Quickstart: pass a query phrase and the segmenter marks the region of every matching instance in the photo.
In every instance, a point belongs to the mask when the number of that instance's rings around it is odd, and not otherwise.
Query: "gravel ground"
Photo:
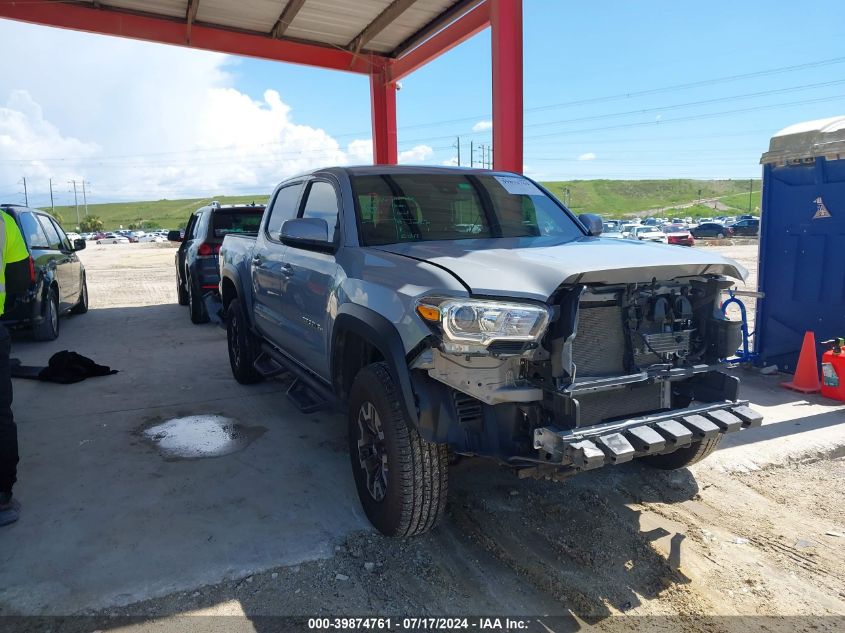
[[[811,461],[746,473],[717,472],[705,463],[667,474],[632,463],[585,474],[561,483],[517,479],[508,472],[482,460],[464,460],[453,469],[447,517],[433,533],[409,541],[389,540],[369,531],[353,534],[327,559],[285,567],[90,615],[93,619],[68,624],[68,631],[112,627],[115,615],[134,618],[135,627],[159,629],[168,622],[177,627],[179,614],[240,615],[229,620],[228,629],[262,630],[260,615],[416,615],[487,613],[577,615],[578,627],[586,621],[603,629],[637,628],[644,621],[612,615],[677,616],[664,625],[665,630],[730,630],[735,620],[704,620],[703,616],[778,616],[766,623],[772,629],[842,630],[843,618],[810,619],[806,616],[845,616],[845,459]],[[111,245],[90,248],[81,254],[89,271],[92,308],[174,302],[173,249],[146,245]],[[711,247],[737,259],[753,272],[748,287],[756,286],[756,246]]]

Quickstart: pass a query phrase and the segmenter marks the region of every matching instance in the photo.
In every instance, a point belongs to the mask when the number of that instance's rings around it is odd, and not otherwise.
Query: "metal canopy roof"
[[[394,164],[398,161],[396,111],[397,81],[490,26],[491,44],[494,168],[522,172],[522,140],[522,0],[0,0],[0,18],[54,27],[285,62],[369,75],[374,159],[378,164]]]
[[[771,137],[769,151],[763,154],[760,163],[765,164],[772,163],[781,165],[809,160],[818,157],[824,157],[829,160],[837,160],[845,156],[845,116],[838,116],[795,124],[781,130]]]
[[[373,53],[388,57],[397,57],[479,4],[480,0],[83,0],[74,3],[105,12],[143,15],[183,22],[186,26],[195,25],[259,34],[270,38],[294,41],[342,49],[355,53]]]

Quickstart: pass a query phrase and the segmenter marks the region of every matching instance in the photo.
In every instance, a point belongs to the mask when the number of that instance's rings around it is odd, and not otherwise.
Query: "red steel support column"
[[[522,30],[522,0],[491,0],[490,7],[493,85],[492,109],[493,113],[493,159],[494,169],[512,171],[519,173],[523,172],[523,53]]]
[[[396,83],[388,79],[389,71],[387,64],[374,66],[370,75],[371,109],[373,144],[373,156],[374,164],[396,164],[398,159],[396,104]]]

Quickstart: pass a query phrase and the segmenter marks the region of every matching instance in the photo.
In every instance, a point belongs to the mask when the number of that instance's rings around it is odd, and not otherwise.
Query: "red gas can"
[[[839,338],[835,340],[825,341],[822,344],[832,345],[831,349],[825,352],[822,357],[822,378],[821,395],[836,400],[845,401],[845,339]]]

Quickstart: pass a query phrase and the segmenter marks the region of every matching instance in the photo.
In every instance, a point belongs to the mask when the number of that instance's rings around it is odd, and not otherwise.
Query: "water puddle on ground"
[[[168,459],[196,459],[226,455],[243,449],[264,433],[266,429],[262,427],[248,427],[237,423],[234,419],[217,415],[197,415],[173,419],[156,424],[143,430],[144,437],[149,441]]]

